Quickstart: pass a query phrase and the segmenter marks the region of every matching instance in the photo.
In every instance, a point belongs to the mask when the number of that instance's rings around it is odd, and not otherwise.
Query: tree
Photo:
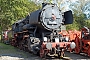
[[[82,28],[84,27],[82,26],[86,26],[89,27],[90,22],[89,22],[85,19],[85,15],[82,10],[82,9],[85,4],[82,3],[88,3],[84,0],[80,0],[79,3],[79,5],[75,4],[77,5],[73,4],[71,4],[71,7],[73,5],[75,7],[71,9],[73,10],[73,16],[74,20],[73,24],[69,25],[67,25],[67,31],[68,29],[72,29],[75,30],[73,29],[80,30]]]
[[[9,27],[16,21],[20,19],[25,18],[26,14],[27,16],[29,12],[30,13],[35,10],[41,7],[39,5],[38,7],[35,3],[28,0],[0,0],[0,10],[1,8],[0,13],[0,24],[1,24],[0,28],[4,30],[7,29],[9,28],[7,27]],[[5,27],[7,28],[4,28]]]

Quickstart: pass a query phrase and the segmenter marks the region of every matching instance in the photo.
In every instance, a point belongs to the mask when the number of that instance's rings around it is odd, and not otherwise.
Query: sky
[[[83,8],[83,12],[86,16],[87,19],[90,19],[90,2],[88,2]]]
[[[61,4],[60,3],[60,8],[61,10],[64,6],[65,8],[63,10],[63,12],[69,10],[70,10],[69,5],[72,3],[74,3],[79,0],[52,0],[53,3],[57,3],[58,4],[56,1],[60,2]],[[45,0],[31,0],[37,2],[37,3],[41,3]],[[49,0],[46,0],[46,2],[49,2]]]

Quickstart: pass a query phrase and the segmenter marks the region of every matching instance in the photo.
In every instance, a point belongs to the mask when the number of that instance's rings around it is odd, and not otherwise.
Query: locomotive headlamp
[[[47,41],[47,37],[44,37],[44,41],[46,42]]]
[[[76,46],[77,45],[73,42],[71,42],[70,47],[72,49],[74,49]]]
[[[50,50],[51,48],[52,50],[52,45],[49,41],[46,45],[46,48]]]
[[[59,38],[55,38],[55,42],[59,43]]]
[[[66,42],[70,41],[69,40],[69,38],[67,37],[65,37]]]

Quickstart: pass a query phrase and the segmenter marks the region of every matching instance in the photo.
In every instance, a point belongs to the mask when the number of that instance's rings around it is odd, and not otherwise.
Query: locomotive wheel
[[[79,37],[76,37],[75,40],[76,47],[75,48],[75,53],[80,53],[80,46]]]
[[[65,57],[65,53],[63,52],[59,52],[58,54],[58,58],[63,57]]]
[[[22,41],[21,41],[18,46],[18,47],[21,51],[24,47],[22,45]]]
[[[27,39],[28,43],[28,50],[34,54],[36,55],[39,51],[39,46],[38,48],[39,42],[38,40],[40,40],[34,37],[31,37]],[[37,50],[36,48],[37,46]]]
[[[63,52],[61,52],[61,57],[65,57],[65,53]]]
[[[89,45],[88,51],[88,53],[87,51],[89,58],[90,56],[90,47]]]
[[[60,58],[61,54],[61,52],[58,53],[58,58]]]
[[[41,48],[40,51],[40,57],[43,58],[45,56],[44,51],[45,50]]]

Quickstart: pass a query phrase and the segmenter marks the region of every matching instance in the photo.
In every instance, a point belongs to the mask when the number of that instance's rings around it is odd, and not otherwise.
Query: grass
[[[41,60],[41,58],[39,58],[39,57],[28,52],[26,52],[17,48],[10,45],[7,45],[3,43],[0,43],[0,57],[5,56],[14,57],[19,58],[23,58],[20,60],[24,59],[25,60]],[[1,60],[1,59],[0,58],[0,60]]]
[[[16,48],[10,45],[7,45],[3,43],[0,43],[0,50],[7,49],[11,50],[9,49],[14,49]]]
[[[17,48],[10,45],[7,45],[3,43],[0,43],[0,55],[7,55],[20,56],[25,58],[29,57],[26,55],[30,53],[23,52],[25,51],[20,50]]]

